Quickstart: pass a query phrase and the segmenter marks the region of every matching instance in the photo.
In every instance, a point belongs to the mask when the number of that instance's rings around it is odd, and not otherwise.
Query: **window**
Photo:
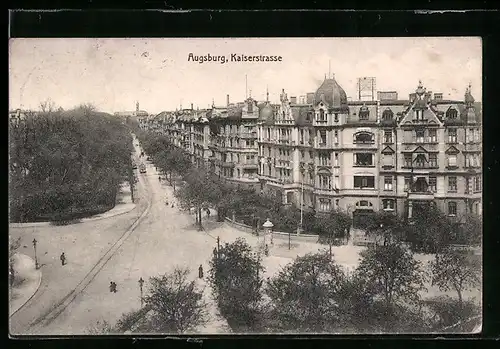
[[[436,143],[437,141],[437,130],[433,129],[430,129],[429,132],[429,142],[432,143]]]
[[[369,116],[369,111],[367,107],[361,107],[359,113],[359,120],[368,120]]]
[[[385,121],[392,121],[393,117],[393,112],[390,110],[385,110],[382,115],[382,120]]]
[[[339,143],[338,138],[338,132],[336,129],[334,132],[334,143],[337,144]]]
[[[392,176],[384,176],[384,190],[392,190],[393,188],[393,180]]]
[[[475,176],[474,179],[474,191],[478,192],[481,191],[481,176]]]
[[[330,164],[330,158],[329,154],[320,154],[319,158],[321,167],[322,166],[329,166]]]
[[[395,200],[391,199],[383,199],[382,201],[383,205],[383,209],[387,211],[393,211],[395,208]]]
[[[412,155],[410,154],[404,154],[404,167],[412,167]]]
[[[319,114],[319,121],[326,121],[325,113],[323,109],[320,109]]]
[[[329,199],[319,199],[319,210],[325,212],[327,212],[331,210],[331,200]]]
[[[319,175],[319,185],[321,189],[324,189],[331,190],[331,176],[325,175]]]
[[[426,167],[426,163],[427,161],[424,154],[418,154],[415,159],[415,167],[420,168],[424,168]]]
[[[287,192],[286,195],[286,202],[287,204],[291,204],[293,202],[294,194],[293,192]]]
[[[422,120],[423,120],[423,110],[415,110],[415,118],[417,121]]]
[[[448,157],[448,166],[451,167],[456,167],[457,165],[457,155],[455,154],[449,154]]]
[[[430,154],[429,155],[429,167],[433,168],[438,167],[437,162],[437,154],[432,153]]]
[[[334,122],[338,122],[339,120],[338,113],[335,113],[334,116]]]
[[[432,192],[436,192],[437,190],[437,178],[434,176],[430,176],[429,179],[429,190]]]
[[[410,191],[411,181],[411,177],[407,176],[405,176],[404,181],[404,191],[406,192]]]
[[[450,108],[446,113],[447,120],[448,119],[456,119],[458,115],[458,113],[456,109],[452,108]]]
[[[419,143],[423,143],[424,141],[424,137],[425,133],[424,130],[416,130],[416,142]]]
[[[368,143],[373,143],[374,141],[373,134],[365,132],[363,132],[355,135],[355,137],[354,142],[357,143],[367,144]]]
[[[373,154],[369,153],[359,153],[355,154],[355,165],[358,166],[372,166],[373,164]]]
[[[457,143],[457,129],[448,129],[448,142],[451,143]]]
[[[321,130],[320,133],[320,144],[325,145],[326,145],[327,141],[326,135],[326,131],[325,130]]]
[[[374,180],[374,176],[354,176],[354,188],[360,188],[358,189],[365,188],[372,188],[376,187],[374,185],[375,181]]]
[[[300,152],[301,156],[301,159],[304,159],[305,155],[305,153],[302,149]]]
[[[334,166],[339,166],[339,158],[338,153],[335,153],[334,158]]]
[[[453,176],[449,176],[451,177],[448,177],[448,192],[457,192],[457,177]]]
[[[390,143],[394,142],[392,140],[392,130],[384,130],[384,143]]]
[[[451,216],[456,216],[457,212],[457,203],[453,201],[449,201],[451,202],[448,202],[448,215]]]
[[[304,142],[304,131],[302,128],[300,131],[300,143],[303,144]]]

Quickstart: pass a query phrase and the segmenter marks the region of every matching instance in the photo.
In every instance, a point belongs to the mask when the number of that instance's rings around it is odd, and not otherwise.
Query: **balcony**
[[[228,162],[226,161],[221,163],[222,167],[229,168],[234,168],[235,164],[232,162]]]
[[[296,122],[292,119],[278,119],[276,120],[275,121],[275,125],[294,125],[295,123]]]
[[[416,191],[408,192],[407,195],[407,199],[410,200],[424,200],[422,201],[429,200],[433,200],[434,198],[434,192],[433,192],[429,190],[427,191]]]
[[[253,139],[257,138],[257,133],[255,132],[244,132],[240,134],[240,138],[245,139]]]
[[[250,163],[243,163],[245,164],[241,164],[241,168],[244,169],[258,169],[258,164]]]

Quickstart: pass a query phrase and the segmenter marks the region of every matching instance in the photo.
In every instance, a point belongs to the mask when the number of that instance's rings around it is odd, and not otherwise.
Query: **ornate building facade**
[[[314,93],[307,94],[307,98],[288,97],[284,90],[280,93],[280,104],[271,104],[268,99],[260,104],[250,97],[242,103],[229,104],[229,95],[226,107],[213,107],[209,110],[197,111],[192,109],[160,114],[154,118],[140,121],[141,126],[156,129],[169,136],[172,142],[192,154],[194,162],[204,162],[218,175],[236,183],[246,184],[262,191],[274,190],[282,194],[284,204],[294,203],[305,210],[327,212],[333,209],[344,209],[353,216],[355,224],[363,221],[363,217],[379,210],[395,212],[410,218],[423,206],[432,204],[437,206],[451,217],[460,217],[469,212],[481,214],[482,173],[481,162],[481,106],[475,102],[469,85],[463,101],[442,100],[442,94],[426,91],[421,82],[408,99],[400,100],[393,92],[391,99],[372,101],[348,101],[346,93],[334,78],[326,78]]]

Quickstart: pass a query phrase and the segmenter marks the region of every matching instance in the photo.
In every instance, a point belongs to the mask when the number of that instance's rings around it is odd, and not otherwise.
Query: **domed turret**
[[[264,121],[269,119],[269,118],[273,116],[273,109],[270,103],[266,102],[262,107],[260,110],[259,115],[259,119]]]
[[[345,92],[341,86],[337,82],[334,78],[329,78],[324,80],[320,87],[317,90],[314,96],[314,106],[317,106],[321,101],[329,107],[329,108],[346,110],[348,109],[347,100],[347,96]]]

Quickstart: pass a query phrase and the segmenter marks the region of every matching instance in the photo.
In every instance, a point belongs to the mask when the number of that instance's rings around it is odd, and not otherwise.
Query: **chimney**
[[[290,100],[291,104],[297,104],[297,97],[293,96],[294,97],[290,97]]]
[[[434,93],[434,100],[442,100],[443,98],[443,93]]]
[[[308,104],[313,104],[314,97],[314,93],[307,93],[306,98],[307,105]]]
[[[230,103],[229,94],[227,94],[227,105],[228,107]]]
[[[195,109],[193,107],[193,103],[191,103],[191,110]]]

